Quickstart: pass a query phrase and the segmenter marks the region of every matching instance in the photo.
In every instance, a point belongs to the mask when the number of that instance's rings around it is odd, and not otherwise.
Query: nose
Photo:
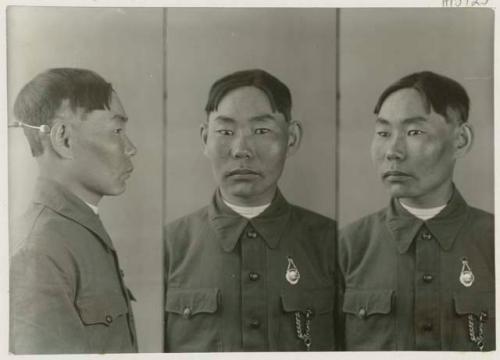
[[[389,160],[403,160],[405,156],[406,151],[405,150],[405,146],[404,139],[399,135],[394,135],[390,140],[387,145],[386,152],[386,159]]]
[[[231,150],[232,152],[232,156],[237,159],[241,159],[244,158],[248,159],[252,157],[253,157],[253,152],[250,145],[249,140],[247,135],[240,133],[241,134],[236,134],[233,141]]]
[[[125,136],[125,154],[130,157],[136,155],[137,151],[137,149],[128,136]]]

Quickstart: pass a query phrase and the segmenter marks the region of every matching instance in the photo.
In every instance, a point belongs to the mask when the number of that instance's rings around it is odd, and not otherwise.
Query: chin
[[[125,192],[126,188],[126,185],[124,184],[122,185],[113,187],[113,188],[108,189],[107,193],[103,195],[110,196],[115,196],[120,195]]]
[[[413,196],[411,192],[406,186],[402,186],[401,184],[388,184],[387,187],[391,197],[396,198],[412,197]]]

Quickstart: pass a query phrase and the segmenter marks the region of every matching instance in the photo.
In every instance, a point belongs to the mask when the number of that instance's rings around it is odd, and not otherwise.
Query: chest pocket
[[[303,341],[298,337],[297,330],[297,313],[299,315],[302,332],[307,332],[305,316],[306,311],[312,311],[312,316],[309,323],[309,329],[311,337],[311,350],[318,351],[330,351],[334,349],[334,319],[333,315],[334,293],[333,287],[328,287],[324,288],[311,289],[295,288],[287,288],[281,292],[281,303],[283,313],[280,320],[280,350],[287,351],[305,351],[306,347]]]
[[[478,350],[478,348],[471,339],[471,329],[473,332],[473,338],[479,335],[480,318],[482,317],[484,321],[482,325],[482,330],[484,337],[483,341],[484,345],[483,350],[495,350],[495,322],[496,318],[495,313],[495,294],[493,291],[475,292],[458,292],[453,294],[453,299],[455,312],[458,317],[458,324],[452,328],[456,332],[453,339],[455,348],[467,350]]]
[[[395,348],[394,333],[395,329],[394,322],[394,315],[392,317],[394,292],[393,290],[368,290],[346,289],[342,310],[346,314],[345,337],[346,345],[348,350],[391,350]]]
[[[169,288],[167,292],[165,307],[166,315],[166,331],[165,335],[166,343],[166,351],[179,352],[206,351],[219,351],[221,344],[220,339],[219,318],[217,315],[219,304],[219,289],[215,288],[189,289],[175,288]]]
[[[107,326],[111,326],[115,320],[127,314],[128,312],[128,308],[124,298],[116,295],[111,296],[91,297],[92,298],[81,299],[77,300],[77,306],[81,320],[84,325],[94,325],[101,324]]]

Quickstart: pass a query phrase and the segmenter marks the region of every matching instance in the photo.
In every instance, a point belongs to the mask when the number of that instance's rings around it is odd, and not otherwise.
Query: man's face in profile
[[[267,95],[258,88],[247,86],[230,91],[220,102],[217,109],[209,114],[207,123],[202,126],[202,138],[204,145],[204,152],[211,162],[215,178],[225,199],[235,205],[253,206],[262,205],[270,202],[274,196],[278,180],[282,172],[289,149],[289,124],[282,113],[273,111]]]
[[[109,109],[95,110],[88,113],[79,115],[77,119],[71,123],[73,160],[72,170],[80,188],[87,194],[89,199],[99,199],[104,195],[117,195],[123,193],[126,187],[126,182],[133,169],[131,158],[136,153],[136,149],[128,137],[126,131],[127,117],[118,96],[113,91]]]
[[[371,149],[372,159],[384,184],[389,190],[392,196],[406,201],[408,205],[429,207],[443,205],[448,199],[439,198],[451,184],[455,160],[455,144],[458,125],[453,121],[447,122],[442,115],[435,113],[432,108],[429,113],[418,90],[408,88],[399,90],[389,95],[382,105],[376,120],[375,131]]]

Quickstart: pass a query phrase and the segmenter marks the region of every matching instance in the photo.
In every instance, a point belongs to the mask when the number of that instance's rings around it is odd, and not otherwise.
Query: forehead
[[[265,113],[271,113],[273,112],[271,104],[266,94],[261,90],[252,86],[245,86],[230,91],[220,101],[216,110],[209,115],[220,113],[227,114],[242,114]]]
[[[381,107],[378,116],[381,118],[388,120],[396,120],[417,117],[427,117],[430,113],[420,93],[416,90],[412,88],[406,88],[395,91],[386,98]]]

